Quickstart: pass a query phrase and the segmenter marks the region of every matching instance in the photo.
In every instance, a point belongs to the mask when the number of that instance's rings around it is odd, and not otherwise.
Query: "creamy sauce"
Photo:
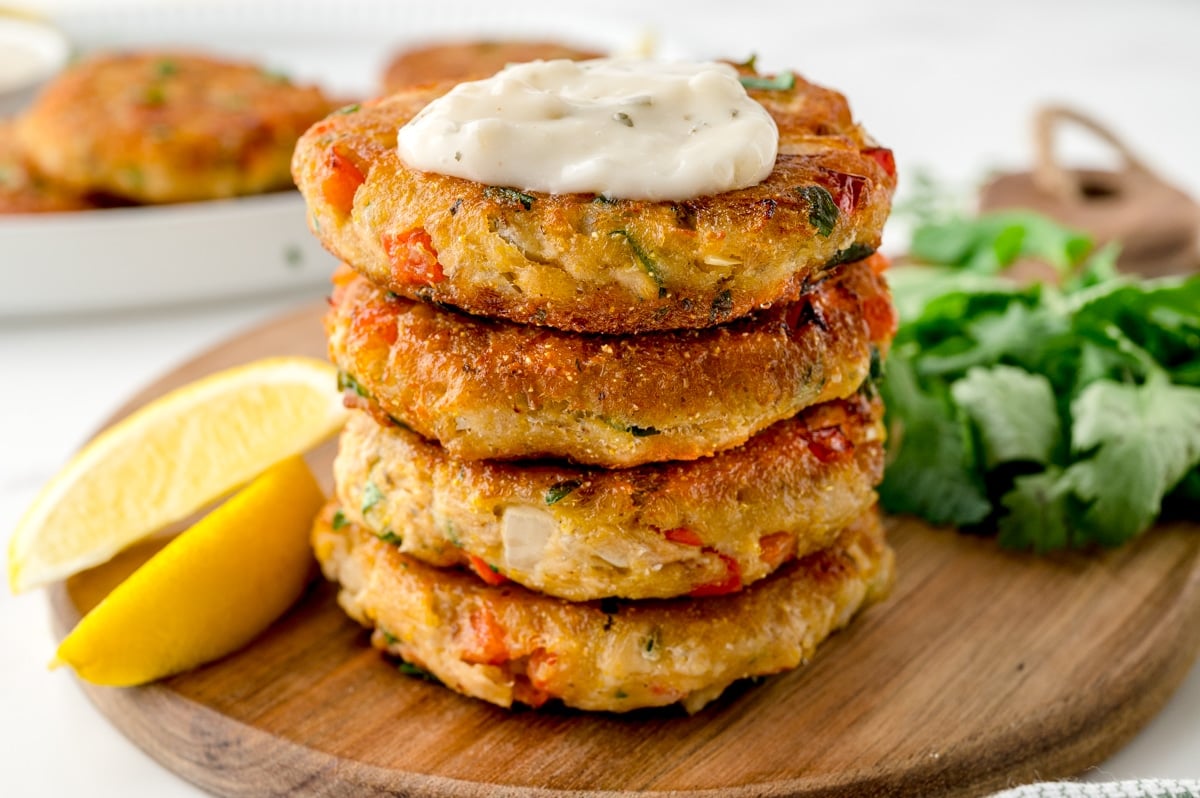
[[[47,70],[47,60],[34,48],[21,43],[0,41],[0,92],[29,85],[42,78]]]
[[[748,187],[762,181],[773,169],[778,145],[777,125],[763,107],[748,97],[732,66],[714,63],[670,63],[631,59],[601,59],[579,62],[563,60],[512,65],[486,80],[462,84],[429,105],[398,132],[399,157],[412,168],[469,179],[481,183],[549,193],[593,193],[615,199],[678,200]]]

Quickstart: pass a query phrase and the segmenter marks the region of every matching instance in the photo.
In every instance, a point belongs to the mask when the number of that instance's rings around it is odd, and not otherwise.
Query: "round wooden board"
[[[912,519],[891,519],[888,530],[898,555],[899,580],[893,596],[826,643],[807,667],[733,690],[695,717],[676,711],[647,711],[618,716],[553,709],[509,712],[405,675],[369,646],[367,634],[338,610],[331,585],[317,584],[297,607],[248,648],[208,667],[141,688],[113,689],[82,684],[89,697],[125,735],[182,777],[221,795],[543,796],[562,793],[739,796],[900,796],[976,795],[1022,781],[1073,775],[1111,754],[1158,710],[1186,673],[1200,646],[1200,532],[1193,523],[1164,526],[1119,550],[1095,556],[1032,557],[1000,551],[991,541],[928,528]],[[212,370],[270,354],[324,354],[318,307],[313,307],[237,338],[178,369],[138,394],[125,410]],[[131,566],[137,552],[56,586],[50,595],[60,635]],[[313,453],[312,462],[327,482],[332,443]]]

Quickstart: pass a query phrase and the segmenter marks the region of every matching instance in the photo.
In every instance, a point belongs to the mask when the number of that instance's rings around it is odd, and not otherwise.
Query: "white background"
[[[1200,3],[1186,2],[920,2],[660,3],[611,0],[603,5],[529,2],[428,4],[282,2],[239,4],[214,0],[200,3],[162,2],[128,11],[127,4],[37,3],[56,13],[73,33],[87,40],[165,40],[254,53],[348,94],[369,92],[388,48],[427,31],[444,32],[463,19],[475,29],[538,27],[592,40],[633,42],[648,31],[670,52],[739,58],[756,51],[765,67],[790,67],[849,94],[857,117],[897,155],[902,178],[921,165],[955,181],[970,181],[992,168],[1029,163],[1029,111],[1040,101],[1067,101],[1109,122],[1152,165],[1193,194],[1200,192]],[[5,539],[38,488],[128,395],[180,360],[324,291],[317,285],[304,292],[207,304],[116,310],[68,318],[0,319],[0,371],[4,385],[0,421],[0,539]],[[44,595],[13,596],[0,592],[0,795],[59,795],[184,796],[198,793],[129,744],[88,704],[68,673],[44,670],[53,650]],[[1130,745],[1087,778],[1200,777],[1200,666],[1158,717]],[[1071,155],[1104,164],[1105,151],[1071,135],[1063,147]],[[0,238],[0,292],[17,271],[37,270],[39,264],[6,262]],[[171,26],[173,13],[189,23]]]

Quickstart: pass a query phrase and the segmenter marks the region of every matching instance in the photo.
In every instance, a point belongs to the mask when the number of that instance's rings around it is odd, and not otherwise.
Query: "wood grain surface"
[[[1200,647],[1200,530],[1193,524],[1168,524],[1116,552],[1039,558],[1000,551],[992,541],[930,528],[911,519],[890,519],[889,532],[898,555],[899,580],[894,595],[826,643],[807,667],[751,685],[738,686],[693,718],[673,709],[604,716],[553,708],[510,712],[457,695],[438,685],[403,675],[368,644],[368,635],[335,607],[333,587],[318,581],[300,604],[247,649],[207,667],[138,689],[82,688],[114,725],[157,760],[190,781],[220,795],[302,795],[520,796],[672,793],[676,796],[916,796],[975,795],[1033,779],[1071,776],[1112,754],[1160,708],[1187,672]],[[272,354],[323,354],[318,307],[312,307],[243,335],[174,371],[136,396],[124,412],[171,388],[221,367]],[[137,551],[52,589],[53,614],[60,635],[143,554]],[[332,444],[310,459],[328,485]]]

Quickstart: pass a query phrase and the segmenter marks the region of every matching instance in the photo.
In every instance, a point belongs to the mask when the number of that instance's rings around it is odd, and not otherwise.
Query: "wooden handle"
[[[1033,180],[1038,189],[1063,201],[1070,201],[1082,197],[1084,193],[1079,177],[1076,173],[1063,167],[1056,158],[1054,148],[1054,137],[1057,127],[1064,122],[1071,122],[1089,131],[1108,144],[1121,156],[1126,170],[1153,176],[1153,172],[1109,129],[1094,119],[1078,111],[1061,106],[1046,106],[1036,110],[1034,123],[1035,166],[1033,172]]]

